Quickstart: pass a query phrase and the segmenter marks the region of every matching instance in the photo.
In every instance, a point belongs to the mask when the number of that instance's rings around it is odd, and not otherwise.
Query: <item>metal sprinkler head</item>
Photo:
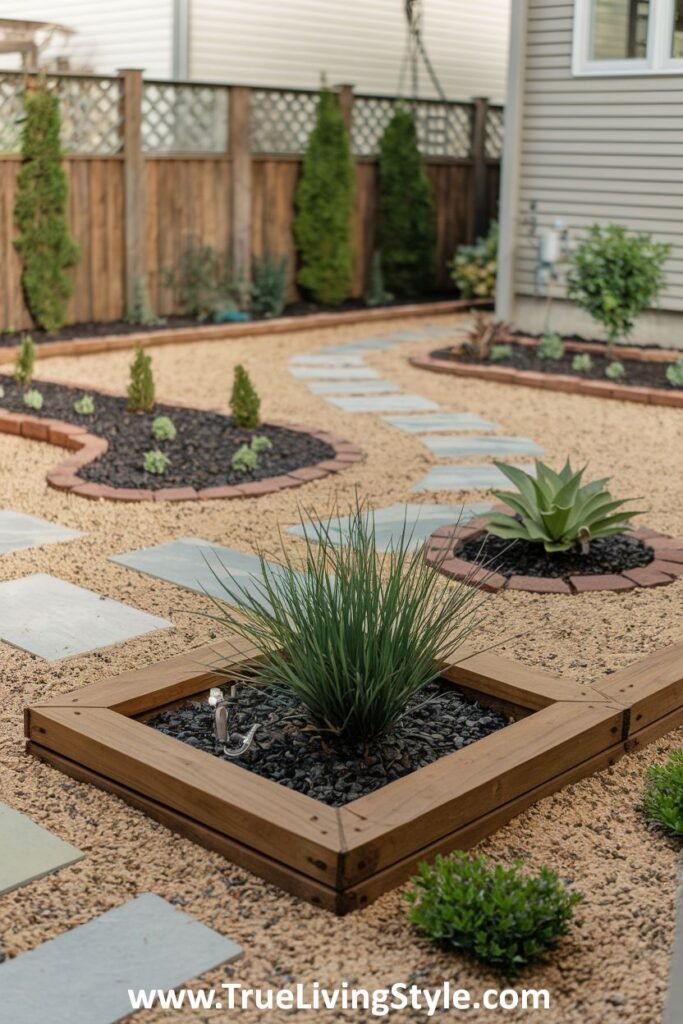
[[[229,704],[220,688],[212,688],[209,693],[208,704],[214,708],[214,730],[217,750],[222,749],[222,753],[229,758],[239,758],[250,748],[259,725],[253,725],[246,734],[234,734],[235,745],[228,746],[229,722]],[[234,696],[235,686],[231,690],[231,696]]]

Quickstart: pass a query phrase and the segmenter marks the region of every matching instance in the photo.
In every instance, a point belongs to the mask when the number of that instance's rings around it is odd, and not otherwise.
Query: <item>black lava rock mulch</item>
[[[150,414],[132,414],[128,412],[126,399],[90,391],[95,401],[94,415],[82,416],[74,413],[73,402],[87,392],[58,384],[36,381],[31,385],[42,393],[45,403],[40,411],[27,408],[23,401],[24,390],[8,377],[0,377],[5,394],[0,399],[0,407],[9,411],[60,420],[83,426],[91,433],[107,440],[110,448],[104,455],[80,469],[77,475],[85,481],[109,485],[113,487],[155,490],[171,487],[193,487],[197,489],[238,484],[284,474],[334,457],[334,448],[311,435],[265,424],[252,431],[237,427],[231,417],[212,412],[158,404]],[[240,446],[249,443],[254,435],[265,435],[271,442],[273,449],[260,453],[256,469],[246,473],[237,473],[231,469],[231,457]],[[144,472],[143,465],[145,452],[157,448],[165,453],[171,460],[166,472],[161,475]],[[156,441],[152,434],[152,422],[159,415],[170,416],[177,430],[177,437],[172,441]]]
[[[624,571],[648,565],[654,560],[654,551],[626,533],[615,536],[595,539],[590,542],[588,553],[584,555],[577,547],[566,552],[546,553],[542,545],[522,540],[511,541],[490,535],[469,540],[455,551],[456,556],[465,560],[483,562],[486,569],[508,577],[515,575],[569,579],[573,575],[589,575],[618,574]]]
[[[503,714],[483,707],[446,682],[436,681],[428,686],[410,702],[405,715],[388,735],[364,748],[344,744],[329,734],[315,730],[305,709],[288,694],[271,688],[258,689],[247,685],[239,685],[234,699],[230,700],[229,743],[234,746],[234,733],[246,733],[252,724],[261,723],[251,748],[240,759],[228,759],[220,750],[217,755],[250,771],[335,807],[342,806],[506,726],[510,722]],[[213,709],[206,703],[194,701],[182,707],[162,712],[147,723],[163,733],[209,753],[216,754],[213,724]]]

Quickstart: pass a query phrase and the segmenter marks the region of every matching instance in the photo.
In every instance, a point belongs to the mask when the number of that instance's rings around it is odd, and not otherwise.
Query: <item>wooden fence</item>
[[[151,306],[163,315],[179,312],[177,297],[169,287],[165,272],[174,266],[190,240],[230,255],[235,278],[248,283],[252,260],[265,251],[289,255],[290,300],[296,299],[296,256],[292,235],[295,190],[306,142],[315,119],[317,94],[312,91],[146,81],[138,70],[126,70],[111,78],[71,75],[50,76],[47,81],[60,98],[65,165],[70,184],[70,224],[83,256],[74,271],[75,288],[69,309],[70,323],[121,319],[132,298],[137,279],[146,281]],[[497,212],[503,111],[481,98],[468,104],[420,100],[414,107],[423,159],[435,190],[438,262],[435,289],[448,284],[448,263],[457,245],[475,239]],[[357,189],[353,218],[354,262],[353,296],[363,296],[376,243],[377,207],[377,150],[380,137],[399,100],[391,97],[358,95],[344,85],[339,95],[356,159]],[[19,165],[19,117],[27,78],[17,73],[0,73],[0,329],[31,327],[20,286],[21,265],[14,247],[13,211]]]

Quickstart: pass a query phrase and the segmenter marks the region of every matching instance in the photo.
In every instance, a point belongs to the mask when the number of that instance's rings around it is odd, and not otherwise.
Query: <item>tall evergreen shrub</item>
[[[14,242],[23,262],[22,285],[27,306],[35,322],[48,331],[59,330],[66,322],[68,300],[73,290],[73,283],[67,271],[78,262],[80,252],[68,229],[67,216],[68,182],[61,163],[59,103],[57,97],[43,86],[27,94],[25,100],[25,118],[22,131],[22,165],[18,178],[18,187],[14,210],[15,222],[20,234]]]
[[[398,108],[384,131],[380,144],[379,163],[380,216],[379,239],[385,284],[391,293],[402,297],[419,296],[434,286],[436,236],[433,191],[419,152],[415,120],[407,109]]]
[[[316,124],[311,134],[304,158],[302,174],[297,188],[294,233],[300,257],[299,283],[317,302],[339,306],[349,294],[352,280],[351,214],[355,190],[355,172],[348,134],[336,94],[323,86],[320,95]]]

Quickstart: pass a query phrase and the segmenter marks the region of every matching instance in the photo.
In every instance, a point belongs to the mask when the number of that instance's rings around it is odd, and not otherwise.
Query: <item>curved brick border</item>
[[[504,589],[544,594],[573,594],[603,591],[630,591],[638,587],[652,587],[670,584],[683,575],[683,538],[673,538],[648,528],[635,529],[630,533],[655,551],[654,560],[647,566],[624,571],[620,574],[590,575],[575,575],[570,577],[570,584],[560,578],[514,575],[510,577],[480,568],[474,563],[457,557],[457,551],[467,541],[484,536],[487,517],[480,517],[471,521],[465,526],[444,526],[437,529],[427,541],[425,556],[428,562],[449,578],[461,581],[469,579],[485,590],[495,592]],[[508,513],[513,511],[502,504],[492,510]],[[444,553],[452,550],[454,556],[444,559]]]
[[[63,421],[37,417],[0,410],[0,433],[12,434],[45,442],[66,449],[71,453],[47,474],[47,482],[50,487],[87,498],[129,502],[150,501],[181,501],[255,497],[302,485],[348,468],[362,459],[362,451],[354,444],[325,431],[317,431],[305,425],[271,421],[271,425],[309,434],[334,448],[334,458],[295,470],[289,473],[239,485],[206,488],[199,490],[189,487],[163,488],[155,491],[142,489],[115,488],[108,485],[84,481],[77,476],[77,470],[107,452],[108,444],[106,440],[88,432],[84,427]]]
[[[424,355],[411,356],[409,362],[416,367],[434,372],[544,389],[654,405],[683,408],[683,392],[656,388],[625,385],[610,381],[586,380],[566,374],[551,374],[508,368],[499,365],[477,364],[435,358],[432,354]],[[663,362],[672,362],[683,357],[681,352],[658,350],[620,349],[620,354],[627,358],[636,358],[642,361]],[[604,353],[604,347],[588,343],[569,342],[565,345],[569,350],[579,352]],[[533,339],[502,335],[501,339],[531,347],[539,343]]]

